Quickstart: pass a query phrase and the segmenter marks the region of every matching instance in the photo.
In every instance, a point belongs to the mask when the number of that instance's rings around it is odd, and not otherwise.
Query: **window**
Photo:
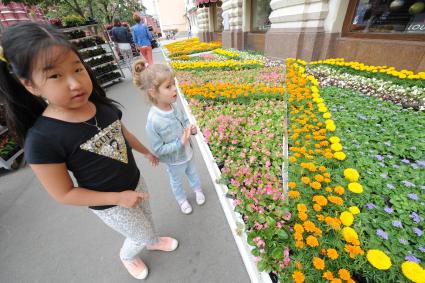
[[[270,6],[270,0],[252,0],[252,15],[251,30],[254,31],[265,31],[269,29],[271,24],[270,19],[269,21],[269,16],[272,10]]]
[[[356,0],[350,2],[344,27],[344,35],[352,35],[358,37],[381,37],[417,40],[422,40],[425,35],[425,0]]]

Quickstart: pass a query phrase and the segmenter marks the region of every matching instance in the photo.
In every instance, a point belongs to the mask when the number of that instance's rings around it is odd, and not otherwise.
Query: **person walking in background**
[[[195,166],[193,158],[193,151],[189,136],[197,134],[197,129],[195,125],[190,125],[188,119],[178,108],[176,104],[177,96],[177,91],[173,74],[167,65],[159,64],[154,64],[146,67],[145,60],[141,59],[136,61],[133,67],[133,82],[138,88],[146,93],[152,105],[148,114],[146,129],[152,151],[158,157],[160,161],[166,163],[171,185],[172,191],[183,213],[189,215],[192,211],[192,206],[188,201],[183,186],[183,179],[186,174],[188,178],[190,186],[196,197],[196,201],[199,206],[205,204],[205,197],[202,191],[200,181]]]
[[[108,98],[91,71],[84,63],[74,45],[70,43],[64,33],[45,23],[25,22],[8,28],[3,32],[1,40],[4,54],[0,54],[0,96],[6,103],[8,126],[17,136],[20,144],[24,144],[25,158],[38,179],[49,194],[59,203],[68,205],[87,206],[107,225],[126,237],[120,252],[120,259],[131,275],[138,279],[145,279],[149,270],[137,254],[145,247],[149,250],[174,251],[179,243],[171,237],[157,237],[148,200],[149,196],[145,182],[135,162],[132,149],[142,153],[155,167],[159,160],[121,123],[122,113],[115,102]],[[75,186],[68,171],[72,172],[76,180]]]
[[[115,44],[119,52],[123,57],[123,59],[128,68],[131,70],[131,68],[133,57],[132,48],[131,50],[132,37],[127,27],[122,26],[119,19],[115,18],[113,21],[113,27],[111,31],[111,38],[112,40]]]
[[[133,40],[136,45],[140,50],[144,57],[147,61],[150,66],[152,63],[152,47],[151,45],[152,35],[149,30],[147,26],[143,23],[141,18],[139,14],[135,13],[134,15],[133,13],[133,19],[136,23],[137,24],[132,27],[132,32]]]

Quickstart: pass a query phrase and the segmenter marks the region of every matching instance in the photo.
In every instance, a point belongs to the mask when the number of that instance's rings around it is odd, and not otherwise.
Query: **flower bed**
[[[209,43],[201,42],[198,37],[189,39],[178,41],[168,44],[164,46],[169,52],[168,56],[171,58],[178,56],[210,51],[221,47],[221,42],[211,42]]]

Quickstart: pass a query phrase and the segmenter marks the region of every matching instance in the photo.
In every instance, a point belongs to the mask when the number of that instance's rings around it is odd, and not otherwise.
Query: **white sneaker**
[[[184,200],[184,201],[180,203],[180,207],[183,214],[187,214],[186,215],[191,213],[192,211],[192,207],[190,203],[186,200]]]
[[[205,196],[202,191],[197,191],[195,192],[196,196],[196,203],[199,205],[203,205],[205,202],[206,201]]]

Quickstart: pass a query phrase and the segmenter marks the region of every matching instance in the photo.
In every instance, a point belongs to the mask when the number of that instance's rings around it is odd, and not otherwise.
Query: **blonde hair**
[[[157,103],[154,97],[148,93],[150,90],[155,93],[159,91],[159,86],[165,81],[170,79],[174,79],[174,74],[168,66],[163,64],[153,64],[146,67],[146,61],[143,59],[139,59],[134,63],[132,68],[133,84],[140,90],[145,92],[148,98],[153,104],[157,104]]]

